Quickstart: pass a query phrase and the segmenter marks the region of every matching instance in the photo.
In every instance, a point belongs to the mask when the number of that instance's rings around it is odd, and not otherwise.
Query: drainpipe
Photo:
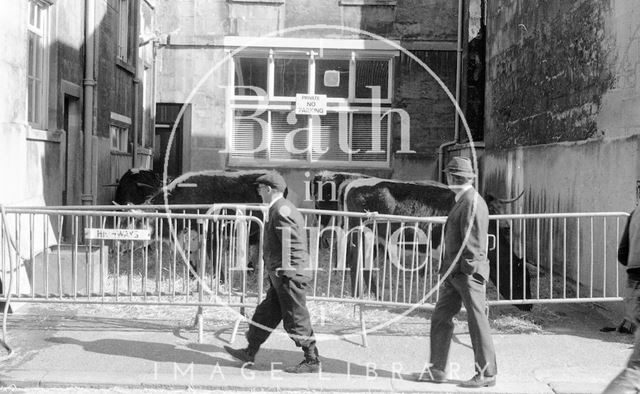
[[[84,102],[83,113],[83,127],[84,131],[83,136],[84,144],[83,167],[83,192],[81,196],[82,205],[91,205],[94,201],[94,197],[92,183],[92,151],[94,120],[93,118],[94,100],[94,90],[96,83],[94,72],[94,56],[95,40],[94,36],[95,26],[95,0],[85,0],[84,4],[85,8],[85,35],[84,39],[85,43],[85,66],[83,84],[83,98]]]
[[[464,0],[458,0],[458,27],[456,67],[456,82],[455,99],[459,106],[459,101],[461,93],[461,80],[462,58],[462,52],[463,26],[464,17],[463,12]],[[441,182],[445,181],[442,174],[444,167],[444,149],[459,142],[460,129],[459,131],[460,125],[459,115],[456,110],[455,116],[454,131],[454,136],[453,140],[444,143],[439,146],[437,150],[438,156],[438,170],[437,179]]]
[[[133,103],[132,121],[133,131],[132,156],[132,168],[137,168],[138,142],[138,137],[140,132],[139,121],[141,118],[139,115],[139,110],[140,102],[139,98],[141,77],[139,70],[139,55],[140,15],[140,0],[134,2],[134,6],[136,17],[136,21],[134,29],[134,35],[135,43],[133,53],[133,65],[134,69],[133,88],[133,92],[134,96]]]
[[[152,68],[153,66],[152,75],[152,87],[153,93],[149,104],[151,113],[149,124],[149,127],[154,131],[150,135],[151,140],[148,143],[152,150],[154,155],[156,150],[161,148],[155,146],[155,133],[156,111],[157,84],[158,78],[157,66],[158,64],[157,57],[159,56],[159,52],[164,46],[160,43],[160,39],[158,38],[152,42],[153,47]],[[150,166],[150,169],[154,170],[153,157],[152,155]]]

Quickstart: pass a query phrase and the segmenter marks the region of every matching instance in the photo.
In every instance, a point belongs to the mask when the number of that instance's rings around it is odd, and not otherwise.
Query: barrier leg
[[[204,319],[203,312],[203,308],[199,305],[198,310],[196,317],[196,323],[198,330],[198,343],[202,344],[203,343]]]
[[[230,344],[231,344],[235,341],[239,328],[240,323],[245,319],[244,314],[241,314],[236,320],[234,324],[234,326],[231,337],[229,343]]]
[[[194,317],[192,328],[194,329],[198,327],[198,323],[200,315],[204,312],[202,312],[202,307],[200,306],[198,306],[198,308]]]
[[[367,335],[366,326],[364,318],[364,313],[365,305],[363,304],[361,305],[360,306],[360,311],[361,335],[362,337],[363,347],[368,347]]]

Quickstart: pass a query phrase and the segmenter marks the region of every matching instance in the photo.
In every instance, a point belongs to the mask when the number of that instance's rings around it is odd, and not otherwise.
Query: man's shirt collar
[[[456,189],[458,190],[455,196],[455,202],[458,202],[464,193],[468,190],[472,188],[472,185],[470,184],[466,184],[458,187],[460,188]]]
[[[268,209],[272,209],[270,208],[279,200],[285,197],[282,196],[284,195],[281,195],[279,196],[270,202],[268,206]]]

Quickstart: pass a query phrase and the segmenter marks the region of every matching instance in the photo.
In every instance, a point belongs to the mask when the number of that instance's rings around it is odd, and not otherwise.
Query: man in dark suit
[[[495,353],[486,310],[486,284],[490,269],[487,257],[488,209],[486,203],[473,187],[472,183],[475,176],[470,159],[455,156],[449,163],[446,170],[449,187],[456,193],[456,202],[449,213],[445,226],[444,243],[444,252],[441,264],[441,270],[444,279],[431,321],[430,340],[430,357],[431,367],[421,373],[419,380],[435,383],[443,383],[447,381],[446,368],[454,327],[453,318],[464,304],[467,311],[469,331],[474,352],[476,375],[468,381],[463,382],[460,386],[475,388],[491,386],[495,385],[497,371]]]
[[[276,171],[260,176],[256,181],[258,192],[265,203],[270,204],[264,230],[263,255],[270,286],[265,299],[258,305],[252,319],[247,335],[248,347],[244,349],[234,349],[225,345],[225,350],[236,358],[246,363],[253,364],[256,354],[261,346],[281,321],[286,331],[298,347],[302,347],[304,354],[304,360],[296,366],[284,369],[286,372],[295,373],[317,372],[320,366],[314,333],[310,323],[310,316],[306,304],[305,290],[310,280],[309,267],[308,243],[303,217],[295,206],[283,197],[286,186],[284,179]]]

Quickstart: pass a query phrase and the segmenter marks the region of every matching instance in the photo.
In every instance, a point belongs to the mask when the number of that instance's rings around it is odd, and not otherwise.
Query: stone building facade
[[[3,50],[0,54],[0,80],[5,84],[0,92],[0,176],[6,186],[0,192],[0,203],[11,205],[49,205],[110,204],[118,177],[131,166],[150,166],[153,137],[153,71],[154,39],[139,46],[139,37],[153,37],[154,5],[151,0],[96,0],[74,1],[36,0],[14,0],[3,3],[3,12],[0,18],[0,34],[3,38]]]
[[[399,179],[438,179],[439,146],[456,138],[456,121],[454,105],[442,86],[463,104],[466,86],[465,71],[468,16],[468,1],[432,0],[257,0],[168,0],[158,2],[157,15],[158,27],[168,38],[159,52],[156,141],[154,168],[161,171],[165,166],[176,174],[205,169],[278,168],[292,185],[294,202],[303,203],[304,183],[313,172],[324,169],[360,172]],[[316,116],[296,114],[296,94],[327,95],[326,114]],[[238,86],[256,86],[264,90],[264,100],[252,89]],[[380,86],[380,100],[376,100],[372,89],[366,86]],[[442,84],[422,66],[421,62],[427,65]],[[381,118],[376,118],[374,106],[379,108]],[[294,151],[286,147],[288,135]],[[371,136],[380,136],[377,147]],[[345,144],[340,145],[340,134],[344,134]]]

